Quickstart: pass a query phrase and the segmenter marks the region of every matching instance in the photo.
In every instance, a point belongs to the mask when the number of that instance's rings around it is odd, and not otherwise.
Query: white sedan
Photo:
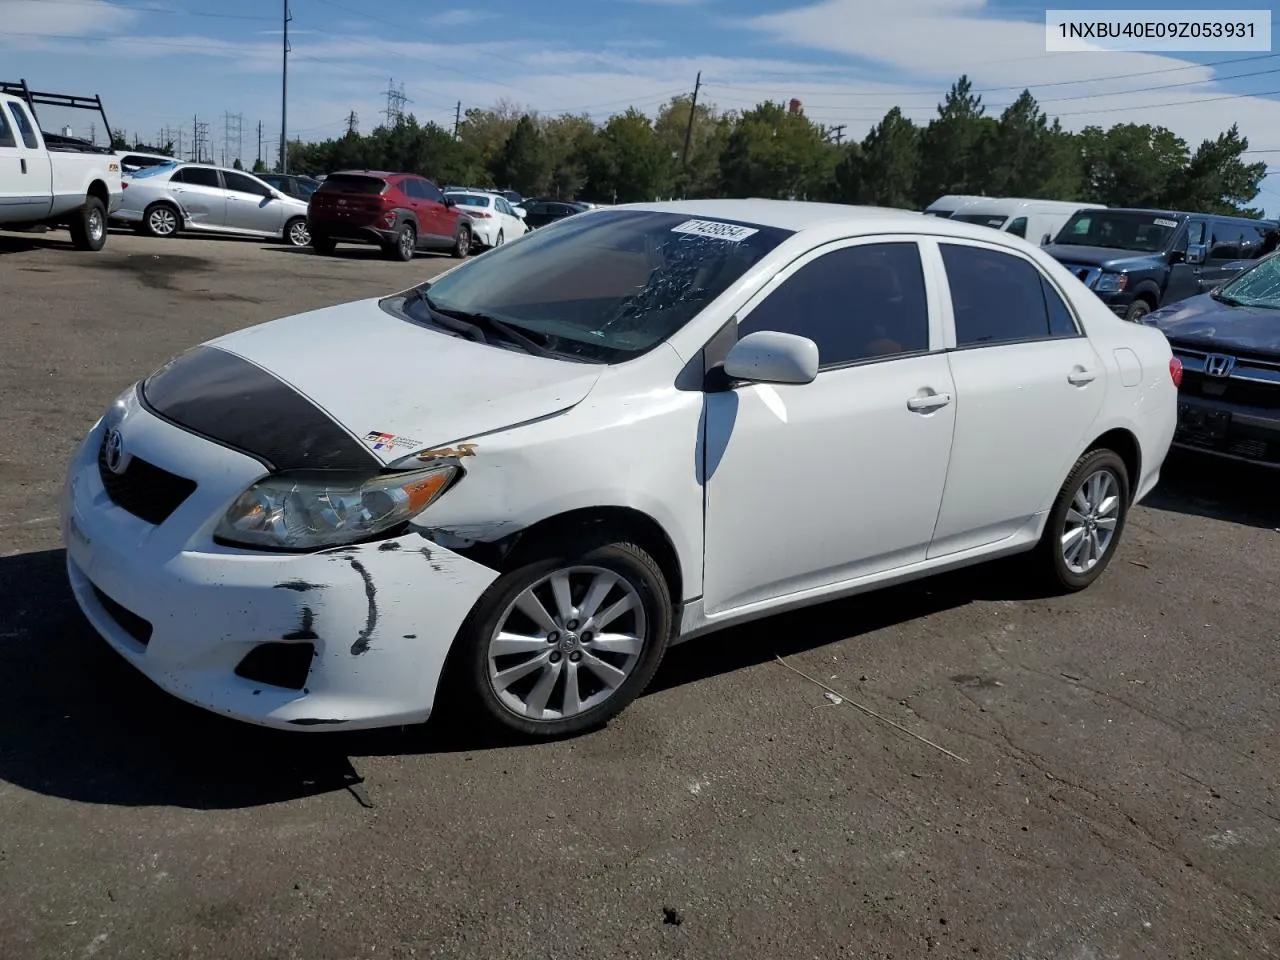
[[[438,704],[525,735],[560,736],[605,722],[645,689],[670,644],[744,621],[1009,554],[1027,553],[1026,568],[1062,592],[1087,588],[1115,556],[1129,509],[1155,486],[1174,431],[1179,365],[1160,331],[1120,320],[1054,260],[1021,239],[977,226],[897,211],[789,202],[715,200],[620,206],[576,215],[401,293],[276,320],[205,343],[125,391],[91,430],[69,466],[62,516],[70,581],[81,610],[111,646],[167,692],[225,715],[288,730],[344,730],[424,721]]]
[[[527,231],[524,210],[514,207],[501,195],[478,191],[445,191],[445,197],[452,201],[472,219],[474,237],[481,246],[493,248],[523,236]]]

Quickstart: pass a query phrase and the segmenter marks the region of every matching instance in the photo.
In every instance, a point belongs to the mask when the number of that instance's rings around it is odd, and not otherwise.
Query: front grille
[[[1280,384],[1261,383],[1231,378],[1217,378],[1207,377],[1201,373],[1188,371],[1184,369],[1181,390],[1188,395],[1204,397],[1242,406],[1267,409],[1280,409]]]
[[[106,461],[106,439],[105,435],[98,454],[98,468],[101,481],[109,498],[113,503],[137,517],[156,526],[162,523],[196,490],[197,485],[194,481],[171,473],[137,457],[132,457],[123,473],[115,473],[108,468]]]
[[[123,606],[100,590],[97,586],[93,586],[94,594],[109,616],[127,633],[141,645],[146,646],[151,638],[153,627],[151,623]]]

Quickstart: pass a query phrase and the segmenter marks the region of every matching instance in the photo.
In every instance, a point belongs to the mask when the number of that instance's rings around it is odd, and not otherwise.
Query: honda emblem
[[[1205,372],[1207,376],[1218,378],[1226,378],[1230,376],[1235,364],[1235,358],[1230,356],[1217,354],[1211,354],[1206,357],[1205,364]]]

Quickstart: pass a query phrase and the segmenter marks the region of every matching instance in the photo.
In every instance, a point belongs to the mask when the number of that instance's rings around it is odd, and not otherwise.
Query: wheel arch
[[[1146,302],[1152,311],[1158,308],[1161,298],[1161,291],[1153,281],[1147,280],[1139,283],[1134,292],[1134,299]]]
[[[86,191],[86,196],[97,198],[103,203],[105,207],[109,207],[110,201],[110,192],[105,182],[100,179],[95,179],[89,185]]]
[[[1134,432],[1122,427],[1115,427],[1101,434],[1086,448],[1085,453],[1101,449],[1109,449],[1115,452],[1122,460],[1129,475],[1129,494],[1131,501],[1137,490],[1141,477],[1142,457],[1140,444]]]

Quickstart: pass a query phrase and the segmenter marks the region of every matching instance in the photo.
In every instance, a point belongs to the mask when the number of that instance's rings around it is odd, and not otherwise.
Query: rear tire
[[[452,252],[452,257],[460,259],[464,259],[470,254],[473,243],[473,238],[470,226],[463,225],[459,229]]]
[[[674,610],[667,582],[655,560],[636,544],[567,537],[532,548],[521,565],[498,578],[481,596],[460,632],[438,696],[457,696],[452,706],[490,727],[532,738],[551,738],[580,733],[603,725],[643,692],[662,662],[673,628]],[[561,609],[553,581],[568,573],[567,609]],[[542,622],[527,618],[531,595],[541,602]],[[513,668],[520,670],[512,680],[501,676]],[[622,611],[599,622],[601,617],[622,607]]]
[[[105,246],[107,235],[107,213],[105,205],[98,197],[88,196],[82,207],[70,222],[69,228],[73,244],[77,250],[88,251],[99,251]]]
[[[1141,322],[1143,317],[1151,312],[1151,307],[1144,300],[1138,299],[1131,304],[1125,314],[1125,320],[1131,322]]]
[[[385,254],[388,258],[404,262],[412,260],[416,251],[417,237],[416,231],[412,224],[404,223],[397,232],[393,241],[384,247]]]
[[[1085,589],[1101,576],[1118,549],[1130,505],[1130,479],[1123,459],[1113,451],[1105,448],[1088,451],[1077,460],[1053,504],[1036,555],[1036,573],[1045,586],[1058,593],[1070,593]]]
[[[144,211],[143,220],[143,230],[150,236],[158,238],[167,238],[175,236],[180,229],[181,219],[179,211],[172,204],[161,202],[152,205]]]
[[[312,249],[316,254],[328,256],[333,254],[336,248],[336,242],[327,236],[312,234],[310,245]]]

